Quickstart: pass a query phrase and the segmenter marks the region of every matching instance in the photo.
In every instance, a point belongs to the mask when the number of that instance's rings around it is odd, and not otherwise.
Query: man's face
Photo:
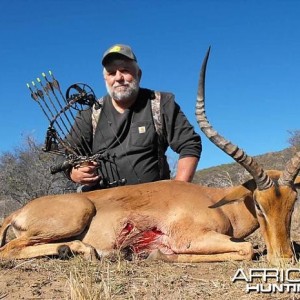
[[[140,71],[135,62],[128,60],[118,59],[110,62],[105,66],[104,71],[104,77],[106,85],[107,90],[111,97],[116,101],[126,101],[131,100],[136,97],[139,89]]]

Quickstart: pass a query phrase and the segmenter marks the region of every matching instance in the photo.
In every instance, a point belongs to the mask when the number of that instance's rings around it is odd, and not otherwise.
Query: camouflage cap
[[[118,56],[124,56],[129,59],[136,61],[137,61],[136,57],[132,50],[129,46],[121,44],[116,44],[111,47],[103,54],[102,61],[102,65],[104,66],[108,60],[108,58],[112,57],[113,55]]]

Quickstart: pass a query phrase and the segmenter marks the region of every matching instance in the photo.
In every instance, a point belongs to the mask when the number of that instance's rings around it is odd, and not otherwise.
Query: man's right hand
[[[101,176],[97,174],[97,170],[98,164],[95,162],[89,162],[73,167],[70,173],[70,176],[71,180],[75,182],[83,185],[92,186],[98,183],[101,178]]]

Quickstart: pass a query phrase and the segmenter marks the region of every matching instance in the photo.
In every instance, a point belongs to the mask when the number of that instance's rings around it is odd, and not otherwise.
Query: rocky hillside
[[[231,163],[229,164],[225,164],[218,166],[205,169],[197,172],[194,178],[194,182],[202,185],[213,186],[227,186],[239,184],[245,181],[250,176],[248,172],[237,163]],[[281,151],[276,152],[272,152],[261,155],[255,157],[260,164],[267,170],[273,169],[282,170],[289,159],[295,154],[296,150],[295,148],[288,148]]]

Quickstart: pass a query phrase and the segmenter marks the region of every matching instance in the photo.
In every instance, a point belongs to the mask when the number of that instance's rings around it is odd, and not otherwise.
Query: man
[[[179,156],[175,180],[191,181],[194,175],[201,152],[201,139],[186,118],[171,93],[157,92],[139,87],[142,73],[138,65],[136,57],[129,46],[119,44],[111,47],[104,53],[102,61],[104,78],[108,94],[102,98],[99,119],[95,121],[95,109],[79,113],[71,132],[74,141],[79,133],[87,142],[92,150],[91,154],[100,153],[106,158],[98,164],[94,161],[88,165],[74,167],[70,171],[69,176],[72,181],[88,187],[99,188],[99,182],[125,182],[130,185],[144,182],[150,182],[170,178],[170,172],[165,153],[169,145]],[[151,101],[156,101],[159,96],[158,109],[159,115],[154,117]],[[159,136],[155,126],[155,118],[160,119],[163,137]]]

